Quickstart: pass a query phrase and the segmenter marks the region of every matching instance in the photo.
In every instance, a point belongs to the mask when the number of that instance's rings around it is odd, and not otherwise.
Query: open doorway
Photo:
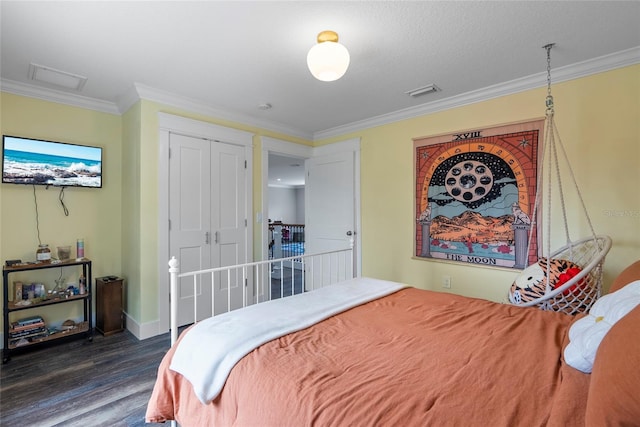
[[[361,238],[360,233],[359,176],[360,164],[359,160],[360,140],[356,138],[318,147],[302,145],[267,137],[262,137],[262,198],[261,211],[257,213],[256,222],[260,223],[262,247],[261,259],[268,260],[271,240],[275,241],[277,237],[272,237],[269,228],[269,219],[273,222],[280,219],[270,200],[269,174],[276,171],[269,164],[281,160],[288,171],[296,170],[303,173],[304,185],[304,196],[297,200],[304,199],[304,207],[297,210],[305,231],[297,237],[289,230],[289,240],[304,240],[304,253],[317,253],[346,248],[351,244],[354,249],[354,271],[360,275],[360,254],[359,249]],[[259,302],[271,299],[271,287],[267,286],[268,280],[263,280],[256,290]],[[273,188],[283,182],[274,177]],[[283,224],[287,221],[282,213]],[[291,164],[301,164],[298,167]],[[286,295],[284,291],[279,295]]]
[[[268,259],[282,259],[305,254],[305,159],[271,152],[268,156],[268,209],[266,213],[268,225]],[[273,266],[271,273],[271,286],[269,299],[274,299],[302,292],[302,275],[301,262],[294,260],[289,260]]]

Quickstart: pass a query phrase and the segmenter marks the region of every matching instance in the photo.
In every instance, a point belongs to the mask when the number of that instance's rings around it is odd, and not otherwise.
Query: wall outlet
[[[447,289],[451,289],[451,277],[449,276],[443,276],[442,279],[442,287]]]

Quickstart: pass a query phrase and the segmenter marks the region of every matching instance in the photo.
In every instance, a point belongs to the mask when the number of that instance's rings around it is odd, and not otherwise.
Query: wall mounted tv
[[[2,160],[2,183],[8,183],[38,185],[47,185],[63,187],[91,187],[98,188],[102,187],[102,148],[4,135],[3,139]]]

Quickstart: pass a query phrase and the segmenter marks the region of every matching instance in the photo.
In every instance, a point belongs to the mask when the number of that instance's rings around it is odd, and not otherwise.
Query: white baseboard
[[[125,325],[126,329],[130,332],[137,338],[141,340],[147,339],[164,333],[164,332],[159,331],[159,319],[151,322],[143,323],[142,324],[136,321],[128,315],[128,313],[124,312],[125,320]]]

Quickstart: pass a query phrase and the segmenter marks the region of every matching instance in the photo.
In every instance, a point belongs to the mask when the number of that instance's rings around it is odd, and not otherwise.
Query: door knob
[[[351,235],[355,234],[355,232],[349,231],[347,231],[346,234],[348,236],[353,236]]]

